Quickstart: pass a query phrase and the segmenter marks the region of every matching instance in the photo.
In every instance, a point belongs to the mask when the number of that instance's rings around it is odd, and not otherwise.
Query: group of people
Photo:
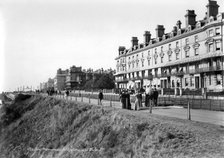
[[[143,89],[136,90],[135,97],[135,103],[134,110],[139,110],[142,106],[143,108],[143,102],[145,102],[145,107],[150,107],[150,111],[152,108],[152,106],[158,106],[158,104],[157,103],[159,94],[157,88],[156,90],[156,86],[152,87],[152,85],[148,85]],[[122,108],[125,109],[131,109],[130,96],[130,92],[129,94],[128,90],[123,90],[120,94],[120,99],[122,104]],[[142,95],[145,91],[145,101],[143,101],[143,97]]]
[[[120,98],[122,105],[122,109],[127,109],[131,110],[130,94],[128,91],[129,90],[122,90],[120,94]]]

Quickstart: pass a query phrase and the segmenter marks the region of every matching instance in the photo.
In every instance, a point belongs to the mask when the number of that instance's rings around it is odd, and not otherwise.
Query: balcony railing
[[[179,72],[175,72],[171,73],[171,75],[182,76],[185,74],[194,74],[201,73],[205,72],[218,71],[224,70],[221,66],[209,66],[211,67],[198,68],[190,70],[183,71]],[[168,74],[167,76],[169,76]]]
[[[220,66],[209,66],[211,67],[198,68],[190,70],[184,70],[180,72],[170,72],[172,73],[168,72],[159,74],[157,74],[146,76],[140,77],[140,76],[128,78],[120,79],[116,79],[116,82],[127,82],[131,80],[133,81],[136,80],[147,79],[152,80],[154,78],[166,77],[171,76],[183,76],[185,74],[194,74],[206,72],[219,71],[220,71],[224,70],[224,68]]]
[[[124,79],[117,79],[114,81],[119,82],[128,82],[128,79],[126,78],[122,78]]]

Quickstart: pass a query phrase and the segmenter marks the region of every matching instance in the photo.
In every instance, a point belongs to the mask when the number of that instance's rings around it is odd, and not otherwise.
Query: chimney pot
[[[149,43],[151,39],[151,35],[150,31],[145,31],[144,36],[143,34],[144,38],[144,42],[145,44],[149,44]]]
[[[165,29],[163,25],[157,25],[156,32],[156,38],[162,38],[163,34],[164,36],[164,31]]]
[[[137,44],[138,46],[138,38],[136,37],[132,37],[131,43],[132,41],[132,47],[136,46]]]
[[[185,16],[186,26],[187,27],[190,25],[194,26],[196,23],[196,18],[195,20],[196,15],[194,11],[195,10],[187,10],[187,12]]]
[[[210,2],[206,5],[207,9],[207,21],[211,15],[212,16],[213,16],[215,19],[218,14],[218,12],[219,4],[218,6],[217,1],[213,1],[209,0],[208,2]]]

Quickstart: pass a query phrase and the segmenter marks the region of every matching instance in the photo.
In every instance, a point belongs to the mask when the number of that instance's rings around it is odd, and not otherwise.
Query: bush
[[[26,95],[21,94],[17,95],[13,103],[11,104],[5,104],[2,106],[2,110],[1,123],[4,125],[2,126],[6,126],[18,119],[22,116],[25,112],[30,110],[34,108],[33,107],[32,104],[27,106],[26,107],[24,103],[23,105],[23,101],[27,100],[27,99],[31,98],[31,95]]]

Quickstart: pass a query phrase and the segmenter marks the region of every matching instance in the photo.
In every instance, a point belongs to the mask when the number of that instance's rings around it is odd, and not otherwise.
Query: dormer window
[[[180,28],[177,32],[178,35],[181,35],[181,30]]]
[[[187,32],[188,32],[192,30],[192,26],[190,24],[187,28]]]
[[[213,22],[214,21],[214,17],[212,15],[209,19],[209,22]]]
[[[166,35],[164,34],[162,38],[164,41],[166,39]]]
[[[172,31],[170,34],[171,39],[173,36],[174,38],[174,33]]]
[[[197,22],[196,27],[196,28],[200,28],[201,26],[201,22]]]

